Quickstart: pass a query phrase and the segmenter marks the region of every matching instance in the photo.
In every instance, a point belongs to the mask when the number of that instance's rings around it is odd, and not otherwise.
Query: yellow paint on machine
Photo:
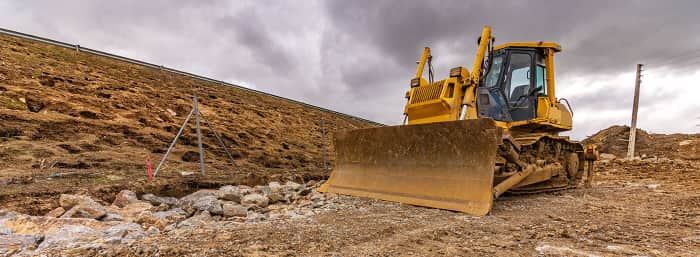
[[[328,192],[380,199],[430,207],[459,211],[476,215],[486,215],[491,208],[493,200],[492,188],[497,146],[501,143],[502,130],[490,119],[477,119],[413,125],[372,128],[341,132],[336,135],[335,142],[337,157],[335,167],[329,180],[319,189],[323,192]]]

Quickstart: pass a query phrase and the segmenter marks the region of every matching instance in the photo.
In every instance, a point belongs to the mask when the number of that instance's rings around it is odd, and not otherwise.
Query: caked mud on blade
[[[459,211],[475,215],[485,215],[490,211],[493,200],[493,185],[496,150],[502,139],[502,130],[490,119],[477,119],[402,126],[381,127],[340,132],[335,136],[336,162],[335,167],[328,181],[321,187],[321,191],[387,200],[423,206]]]

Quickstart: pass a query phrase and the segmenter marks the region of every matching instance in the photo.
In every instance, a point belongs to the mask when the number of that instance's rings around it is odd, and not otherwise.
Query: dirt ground
[[[593,188],[582,188],[553,193],[530,195],[508,196],[498,199],[491,214],[484,217],[475,217],[455,212],[419,207],[383,201],[345,197],[337,205],[309,219],[277,221],[257,224],[243,224],[219,221],[218,226],[174,234],[166,233],[138,244],[130,254],[154,254],[202,256],[206,255],[253,256],[408,256],[656,256],[699,256],[700,249],[700,164],[696,162],[675,161],[661,162],[642,161],[628,162],[615,161],[598,165],[599,174]]]

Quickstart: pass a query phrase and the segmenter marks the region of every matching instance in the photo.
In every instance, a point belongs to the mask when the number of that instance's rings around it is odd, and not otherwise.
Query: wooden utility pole
[[[639,99],[639,95],[641,80],[641,73],[643,64],[637,64],[636,77],[635,86],[633,107],[629,138],[628,147],[627,159],[634,159],[636,136],[636,128],[638,108]]]

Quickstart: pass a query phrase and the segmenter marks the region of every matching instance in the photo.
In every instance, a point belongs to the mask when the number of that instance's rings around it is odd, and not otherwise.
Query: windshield
[[[500,74],[502,69],[502,65],[504,60],[504,55],[500,55],[494,57],[491,65],[485,79],[485,83],[484,86],[487,87],[493,87],[498,85],[498,79],[500,78]]]

